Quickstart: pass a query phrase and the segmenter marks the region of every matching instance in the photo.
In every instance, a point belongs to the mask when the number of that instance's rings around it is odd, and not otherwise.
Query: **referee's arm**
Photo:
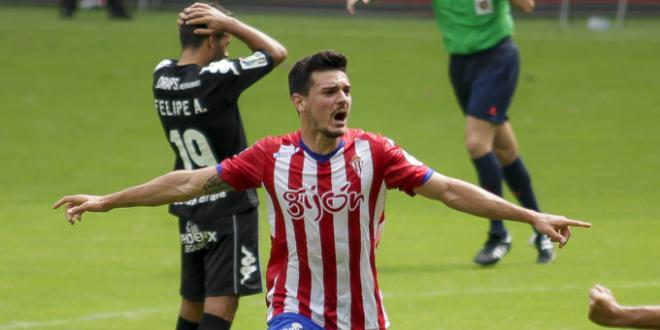
[[[535,1],[533,0],[509,0],[512,5],[519,10],[526,14],[528,14],[532,13],[535,7]]]

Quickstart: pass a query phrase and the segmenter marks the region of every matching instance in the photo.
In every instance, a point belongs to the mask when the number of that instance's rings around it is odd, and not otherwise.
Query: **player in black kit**
[[[180,14],[179,33],[182,50],[179,60],[164,60],[156,66],[153,79],[154,106],[162,124],[165,134],[176,156],[175,169],[193,169],[210,166],[247,148],[246,138],[237,103],[241,93],[286,59],[287,51],[280,43],[265,34],[233,17],[219,6],[197,3],[187,8]],[[207,195],[184,202],[170,205],[170,213],[178,217],[181,245],[181,293],[182,301],[176,330],[199,329],[229,329],[238,305],[239,296],[258,293],[262,291],[258,252],[258,200],[254,189],[243,192],[230,192]],[[232,37],[236,37],[253,51],[249,57],[238,59],[227,59],[227,47]]]

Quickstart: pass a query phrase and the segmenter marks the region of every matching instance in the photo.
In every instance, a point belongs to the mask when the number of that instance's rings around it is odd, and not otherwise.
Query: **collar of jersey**
[[[334,150],[329,153],[325,154],[320,154],[316,153],[311,150],[306,146],[301,137],[300,142],[300,147],[313,158],[318,161],[322,162],[326,162],[330,160],[340,149],[344,147],[345,143],[343,139],[341,139],[339,144]]]

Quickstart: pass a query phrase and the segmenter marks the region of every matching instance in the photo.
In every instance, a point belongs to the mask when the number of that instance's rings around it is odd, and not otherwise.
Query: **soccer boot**
[[[473,261],[477,264],[484,266],[493,265],[500,261],[502,257],[506,255],[511,248],[512,237],[507,233],[506,237],[503,237],[489,233],[488,239],[485,243],[483,249],[478,252]]]
[[[536,247],[538,254],[536,262],[539,264],[549,264],[555,259],[556,255],[554,250],[553,245],[550,239],[547,235],[541,235],[536,233],[531,236],[530,243]]]

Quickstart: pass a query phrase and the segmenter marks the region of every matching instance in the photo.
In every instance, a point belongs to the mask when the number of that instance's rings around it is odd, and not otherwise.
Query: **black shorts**
[[[179,218],[179,229],[181,245],[181,282],[180,293],[185,299],[196,302],[202,302],[205,297],[210,297],[232,295],[244,296],[262,292],[261,276],[258,249],[258,211],[256,207],[242,213],[231,216],[212,219],[202,222],[194,222]]]
[[[507,37],[493,47],[477,53],[468,55],[450,55],[450,78],[454,91],[464,115],[467,115],[488,121],[494,124],[501,124],[508,119],[507,112],[516,88],[519,71],[519,56],[517,48],[511,39]]]

